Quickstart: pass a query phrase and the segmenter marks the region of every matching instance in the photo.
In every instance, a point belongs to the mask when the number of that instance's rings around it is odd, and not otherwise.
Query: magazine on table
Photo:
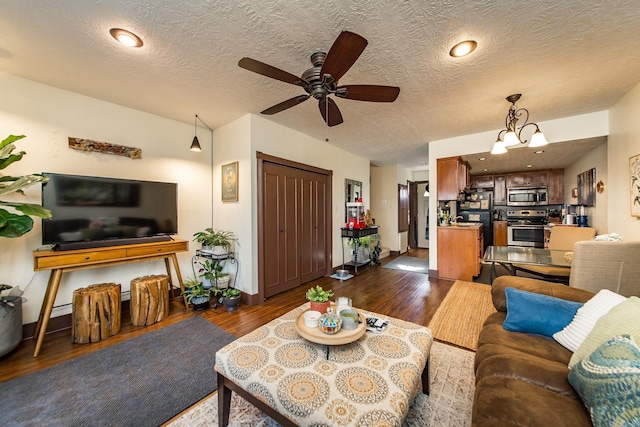
[[[379,333],[383,331],[388,325],[388,321],[374,317],[371,317],[366,319],[367,325],[367,331],[375,333]]]

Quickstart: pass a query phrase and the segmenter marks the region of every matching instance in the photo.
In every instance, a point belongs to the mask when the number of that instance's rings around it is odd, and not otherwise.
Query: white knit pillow
[[[593,297],[584,304],[577,312],[572,322],[559,332],[553,334],[553,338],[562,345],[574,353],[592,330],[599,318],[608,313],[614,307],[627,299],[625,297],[615,293],[606,289],[602,289]]]

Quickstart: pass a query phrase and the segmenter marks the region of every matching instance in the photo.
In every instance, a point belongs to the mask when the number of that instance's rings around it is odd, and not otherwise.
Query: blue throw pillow
[[[573,367],[569,373],[568,380],[577,392],[585,405],[589,410],[594,426],[635,426],[640,425],[640,350],[634,340],[628,335],[622,335],[610,339]]]
[[[510,287],[505,288],[507,315],[503,324],[504,330],[534,334],[551,338],[553,334],[563,329],[572,321],[577,311],[583,304],[554,297],[520,290]]]

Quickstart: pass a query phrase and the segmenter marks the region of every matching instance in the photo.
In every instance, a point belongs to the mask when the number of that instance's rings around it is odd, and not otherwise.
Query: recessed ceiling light
[[[140,47],[143,45],[143,41],[135,34],[129,31],[123,29],[117,28],[110,29],[110,34],[118,41],[124,45],[130,47]]]
[[[482,161],[486,160],[486,157],[482,157],[477,160]]]
[[[468,40],[461,42],[452,47],[449,53],[451,57],[461,57],[465,56],[469,54],[475,50],[477,46],[477,42],[473,40]]]
[[[527,168],[531,168],[534,166],[531,164],[526,165]]]
[[[533,153],[535,154],[540,154],[546,152],[543,150],[538,150]]]
[[[484,167],[483,172],[487,172],[488,170],[489,169],[485,168]]]

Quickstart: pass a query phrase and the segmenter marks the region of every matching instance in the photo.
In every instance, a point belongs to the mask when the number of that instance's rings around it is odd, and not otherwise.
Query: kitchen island
[[[446,279],[472,281],[474,277],[479,275],[481,264],[483,258],[484,238],[483,226],[482,223],[460,223],[447,226],[437,226],[438,277]]]

